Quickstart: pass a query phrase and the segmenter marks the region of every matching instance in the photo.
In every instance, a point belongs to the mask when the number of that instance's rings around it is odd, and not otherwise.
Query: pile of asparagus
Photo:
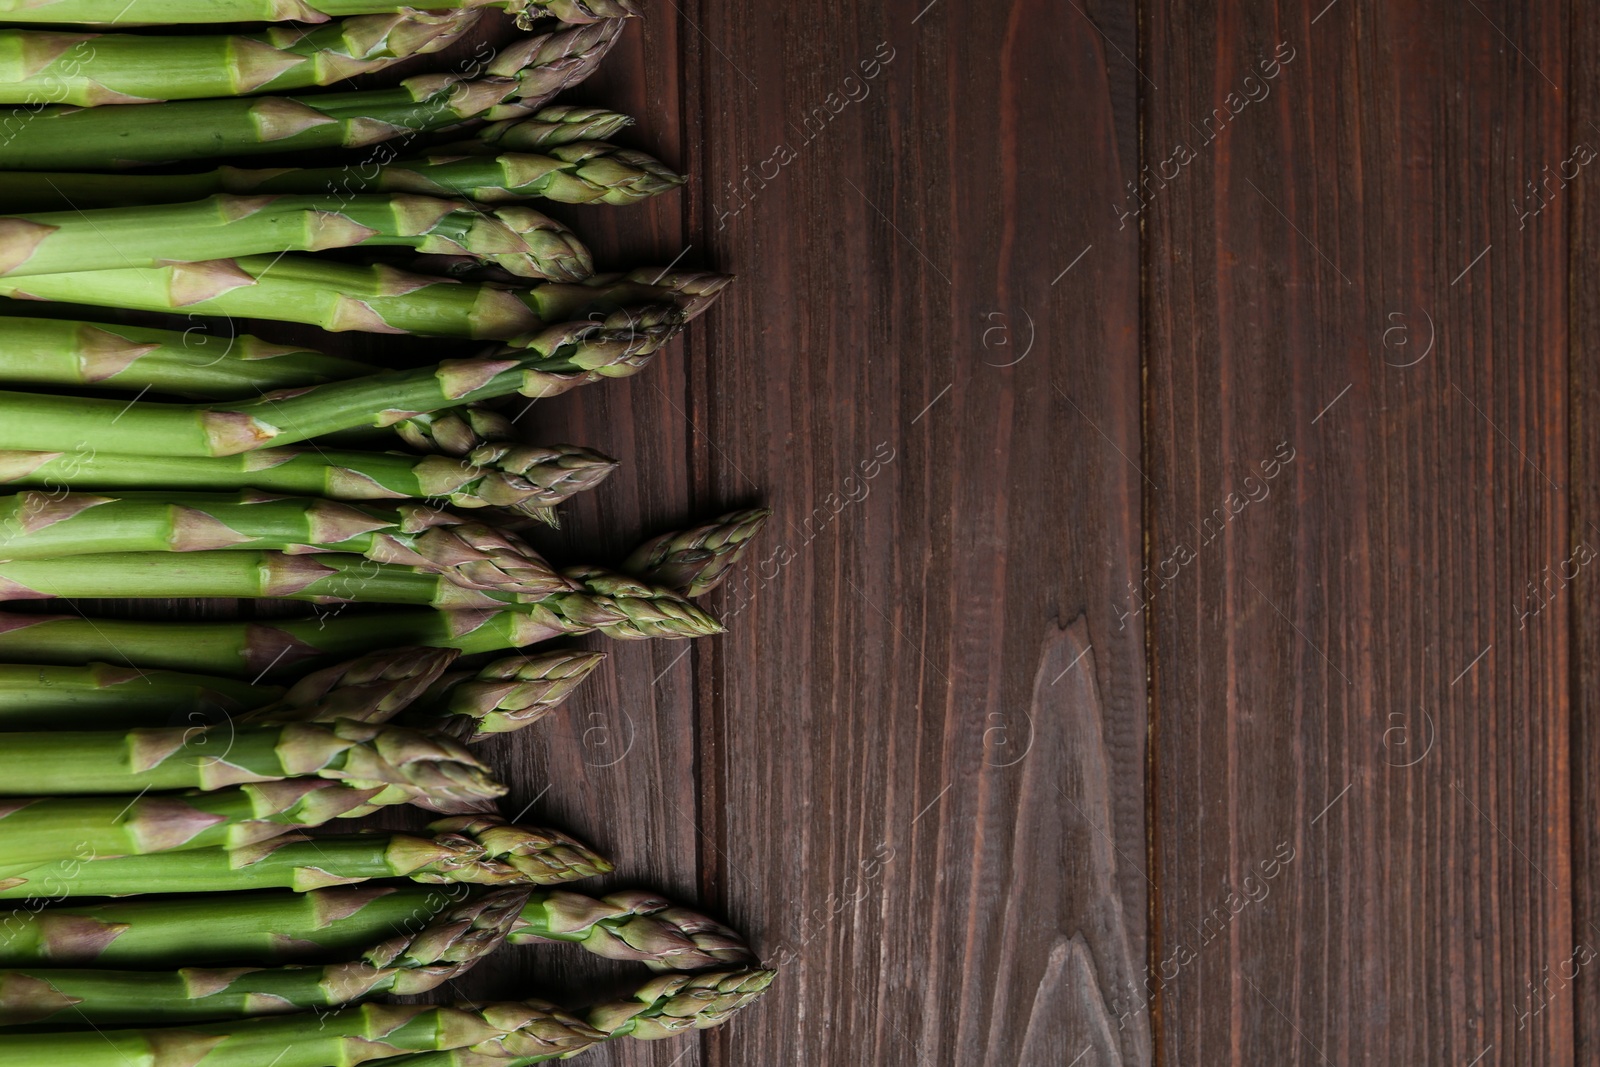
[[[719,1024],[762,993],[773,978],[734,930],[651,891],[574,888],[614,865],[562,830],[506,821],[496,803],[508,792],[478,746],[549,717],[606,658],[556,638],[689,639],[722,630],[696,601],[728,575],[768,517],[756,508],[646,540],[618,566],[554,565],[532,543],[564,502],[605,482],[619,463],[585,446],[525,442],[505,408],[639,372],[718,296],[729,276],[670,266],[601,272],[580,238],[537,203],[629,205],[676,189],[684,179],[650,156],[609,142],[631,119],[552,100],[592,72],[636,13],[631,0],[438,0],[423,11],[369,0],[0,0],[0,191],[0,296],[46,303],[0,305],[0,601],[0,626],[0,1062],[12,1067],[348,1067],[522,1067],[619,1039],[657,1039]],[[384,999],[438,989],[502,946],[551,942],[646,966],[649,977],[624,1000],[424,1004]],[[435,337],[428,365],[367,361],[332,333]],[[173,597],[311,604],[287,615],[228,605],[173,620]],[[425,54],[437,67],[372,90],[333,86]],[[427,829],[336,829],[339,820],[416,807]],[[117,619],[95,607],[108,598],[167,602]]]

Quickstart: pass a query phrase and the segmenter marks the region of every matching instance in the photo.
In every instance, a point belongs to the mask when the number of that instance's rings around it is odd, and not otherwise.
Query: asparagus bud
[[[643,543],[629,556],[623,567],[625,571],[653,584],[693,597],[707,594],[720,583],[742,556],[771,515],[771,510],[762,508],[730,512],[709,524],[659,536]]]

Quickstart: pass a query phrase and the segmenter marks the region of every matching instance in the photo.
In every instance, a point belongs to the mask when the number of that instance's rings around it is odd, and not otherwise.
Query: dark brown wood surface
[[[1156,924],[1152,962],[1176,973],[1162,985],[1159,1054],[1166,1063],[1572,1063],[1578,1022],[1570,971],[1582,966],[1594,933],[1574,930],[1569,739],[1572,535],[1567,313],[1570,192],[1524,189],[1573,154],[1568,112],[1568,13],[1562,4],[1347,3],[1153,5],[1148,28],[1147,162],[1188,143],[1196,158],[1148,196],[1147,243],[1149,559],[1192,554],[1151,611]]]
[[[535,406],[522,420],[531,438],[589,444],[624,459],[623,471],[568,509],[559,552],[614,563],[642,536],[759,501],[776,515],[741,572],[710,599],[730,633],[706,642],[620,644],[559,718],[490,749],[514,786],[506,810],[572,829],[619,860],[606,885],[650,885],[727,917],[783,973],[766,1000],[722,1030],[657,1045],[624,1042],[585,1055],[597,1067],[779,1064],[1075,1067],[1297,1064],[1600,1065],[1600,583],[1600,455],[1595,167],[1600,145],[1600,20],[1583,0],[1136,3],[1131,0],[767,4],[664,0],[572,98],[629,111],[640,123],[621,138],[691,173],[689,189],[640,208],[565,210],[608,267],[676,262],[737,272],[737,285],[648,374]],[[564,950],[508,949],[455,985],[461,995],[497,997],[625,988],[634,971]]]

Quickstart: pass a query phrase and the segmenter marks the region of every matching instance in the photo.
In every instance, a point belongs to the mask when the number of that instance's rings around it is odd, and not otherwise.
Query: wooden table
[[[781,4],[673,0],[632,38],[594,93],[641,113],[641,138],[698,176],[690,196],[630,217],[627,248],[734,269],[742,279],[675,358],[647,377],[552,408],[552,419],[633,462],[583,515],[627,528],[764,499],[778,515],[742,589],[719,595],[733,632],[695,647],[624,648],[529,767],[547,810],[587,829],[643,813],[638,834],[605,838],[643,876],[723,909],[785,972],[767,1002],[694,1052],[629,1050],[612,1063],[902,1065],[1600,1064],[1599,626],[1593,625],[1600,512],[1595,224],[1600,22],[1591,4],[1120,2]]]
[[[740,578],[710,599],[731,627],[715,641],[623,645],[557,720],[495,749],[530,816],[573,829],[620,858],[615,884],[649,884],[728,916],[784,973],[763,1005],[699,1040],[606,1048],[583,1061],[601,1065],[1183,1065],[1600,1064],[1599,625],[1600,479],[1596,194],[1600,24],[1592,4],[1487,0],[1135,3],[1124,0],[892,0],[869,4],[662,0],[579,96],[639,115],[629,137],[696,176],[690,191],[643,208],[573,214],[609,264],[680,261],[737,271],[741,281],[650,374],[536,407],[529,430],[611,451],[628,466],[568,515],[568,549],[612,561],[642,535],[759,500],[777,515]],[[630,975],[562,951],[506,952],[459,984],[470,994],[517,995]]]

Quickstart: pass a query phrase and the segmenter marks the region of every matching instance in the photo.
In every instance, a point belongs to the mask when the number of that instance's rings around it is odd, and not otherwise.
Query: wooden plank
[[[1063,1064],[1093,1043],[1113,1064],[1149,1062],[1149,1015],[1132,1015],[1121,1030],[1109,1007],[1143,968],[1148,887],[1143,878],[1144,668],[1141,625],[1122,610],[1139,573],[1137,236],[1107,209],[1133,166],[1137,87],[1131,4],[1059,5],[1027,0],[977,10],[928,1],[764,7],[719,0],[683,0],[692,146],[702,178],[690,227],[742,280],[692,340],[690,399],[696,501],[708,509],[763,498],[778,514],[746,581],[718,595],[733,632],[694,651],[700,706],[701,856],[705,889],[784,971],[766,1002],[708,1040],[708,1063]]]
[[[1151,558],[1179,560],[1151,606],[1155,755],[1160,1063],[1572,1063],[1574,1009],[1570,989],[1529,1004],[1528,986],[1573,955],[1567,740],[1567,595],[1526,595],[1568,556],[1565,197],[1523,219],[1522,185],[1567,156],[1565,4],[1249,4],[1224,2],[1147,6],[1146,59],[1156,86],[1147,103],[1148,399]]]
[[[1573,855],[1575,942],[1588,950],[1550,977],[1550,989],[1571,986],[1576,1024],[1575,1062],[1586,1067],[1600,1067],[1600,970],[1593,955],[1600,952],[1600,583],[1592,554],[1600,552],[1600,424],[1593,415],[1600,406],[1600,256],[1600,197],[1593,188],[1594,166],[1585,164],[1576,179],[1567,182],[1558,171],[1552,188],[1568,197],[1570,246],[1570,348],[1572,435],[1573,548],[1583,566],[1554,576],[1557,589],[1571,579],[1574,670],[1572,701]],[[1578,0],[1572,6],[1571,81],[1569,88],[1569,148],[1585,147],[1591,160],[1600,150],[1600,15],[1592,2]],[[1544,989],[1543,975],[1536,985]]]

